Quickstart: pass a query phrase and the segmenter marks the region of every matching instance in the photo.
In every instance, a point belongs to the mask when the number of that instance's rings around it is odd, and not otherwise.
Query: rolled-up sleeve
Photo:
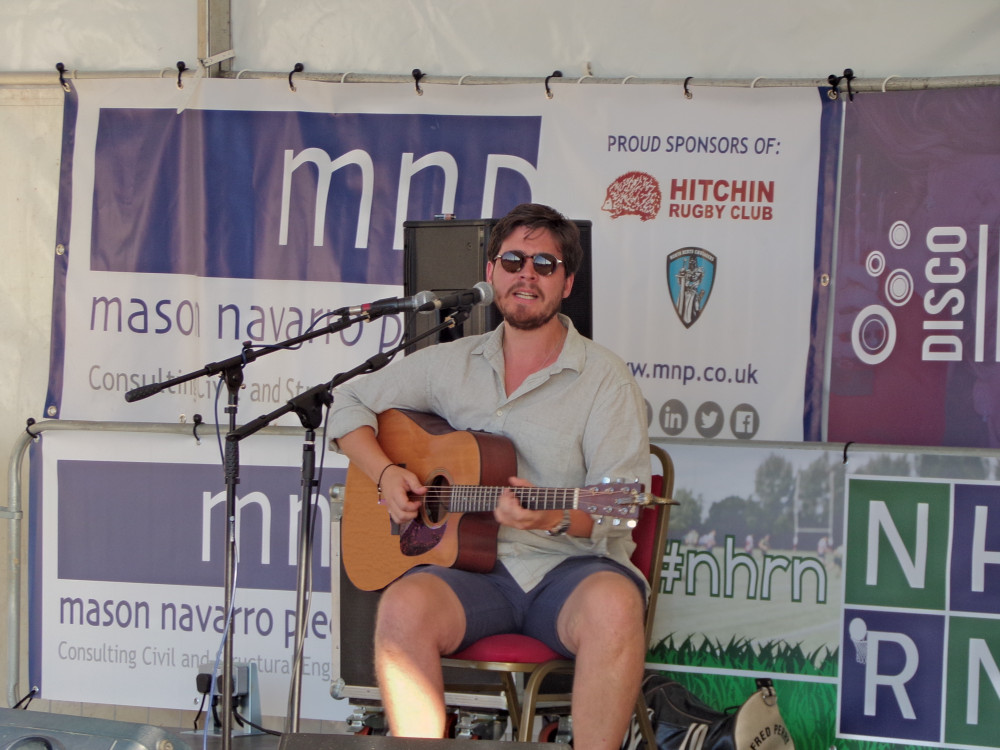
[[[425,411],[431,410],[428,397],[426,367],[421,366],[419,352],[394,362],[383,369],[363,376],[335,389],[329,417],[328,433],[332,438],[337,439],[363,426],[369,426],[377,432],[377,414],[392,408],[404,408]]]
[[[598,399],[591,410],[584,435],[583,448],[587,458],[587,485],[596,484],[605,480],[641,483],[644,489],[649,489],[651,479],[648,431],[645,402],[634,379],[628,373],[617,373],[616,382],[598,391]],[[623,536],[631,534],[628,528],[605,522],[594,525],[592,540],[596,542],[607,536]]]

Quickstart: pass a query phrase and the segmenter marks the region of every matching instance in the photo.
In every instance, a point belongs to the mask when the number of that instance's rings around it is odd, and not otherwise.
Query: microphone
[[[133,389],[127,392],[124,397],[125,401],[130,403],[147,398],[160,392],[166,387],[160,383],[151,383]]]
[[[363,314],[370,318],[402,312],[429,310],[435,309],[436,297],[433,292],[424,290],[408,297],[396,298],[388,298],[365,304],[344,308],[340,311],[350,315],[359,315]]]
[[[455,292],[440,298],[435,297],[417,310],[424,312],[468,306],[469,307],[481,304],[488,305],[493,302],[494,296],[493,286],[484,281],[480,281],[473,288]]]

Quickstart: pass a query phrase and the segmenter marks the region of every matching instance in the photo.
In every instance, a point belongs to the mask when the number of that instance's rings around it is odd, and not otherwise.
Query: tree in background
[[[772,548],[783,548],[788,549],[794,547],[792,509],[796,480],[791,462],[776,454],[772,454],[761,463],[755,474],[755,490],[760,503],[760,526],[754,530],[756,536],[770,535]]]

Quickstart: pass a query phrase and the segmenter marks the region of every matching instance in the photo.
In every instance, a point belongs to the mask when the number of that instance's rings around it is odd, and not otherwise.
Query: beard
[[[535,311],[530,311],[517,304],[507,304],[507,298],[513,295],[509,293],[502,298],[496,299],[496,305],[506,324],[516,329],[525,331],[534,330],[542,327],[554,318],[560,312],[562,299],[556,299],[553,304],[548,304]]]

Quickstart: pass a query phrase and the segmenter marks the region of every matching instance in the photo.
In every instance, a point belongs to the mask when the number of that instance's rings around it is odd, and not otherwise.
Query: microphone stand
[[[242,427],[231,430],[227,436],[227,445],[235,444],[291,411],[295,411],[306,431],[303,446],[299,525],[297,585],[296,590],[296,630],[293,650],[294,658],[286,731],[298,733],[301,704],[301,690],[305,633],[306,603],[309,588],[314,515],[312,509],[317,481],[314,477],[315,463],[315,430],[322,424],[322,410],[333,402],[332,390],[356,376],[382,369],[404,348],[446,329],[458,326],[469,317],[474,303],[459,306],[439,324],[385,352],[378,353],[353,369],[337,375],[329,381],[310,388],[271,412],[256,419]]]
[[[226,625],[224,633],[222,664],[222,717],[221,728],[222,750],[230,750],[232,742],[233,706],[233,635],[230,617],[232,605],[235,575],[236,519],[236,486],[239,482],[239,458],[238,441],[231,438],[237,430],[238,393],[243,383],[243,367],[260,356],[291,347],[322,335],[338,332],[369,316],[363,315],[350,318],[344,308],[334,312],[340,319],[324,327],[293,338],[269,348],[257,351],[251,348],[250,342],[244,342],[241,354],[222,361],[207,364],[201,369],[160,382],[145,385],[125,393],[125,401],[132,402],[146,398],[169,388],[202,376],[220,374],[228,389],[227,412],[229,416],[229,427],[224,455],[224,469],[226,489],[226,508],[224,569],[224,611],[226,615]]]

